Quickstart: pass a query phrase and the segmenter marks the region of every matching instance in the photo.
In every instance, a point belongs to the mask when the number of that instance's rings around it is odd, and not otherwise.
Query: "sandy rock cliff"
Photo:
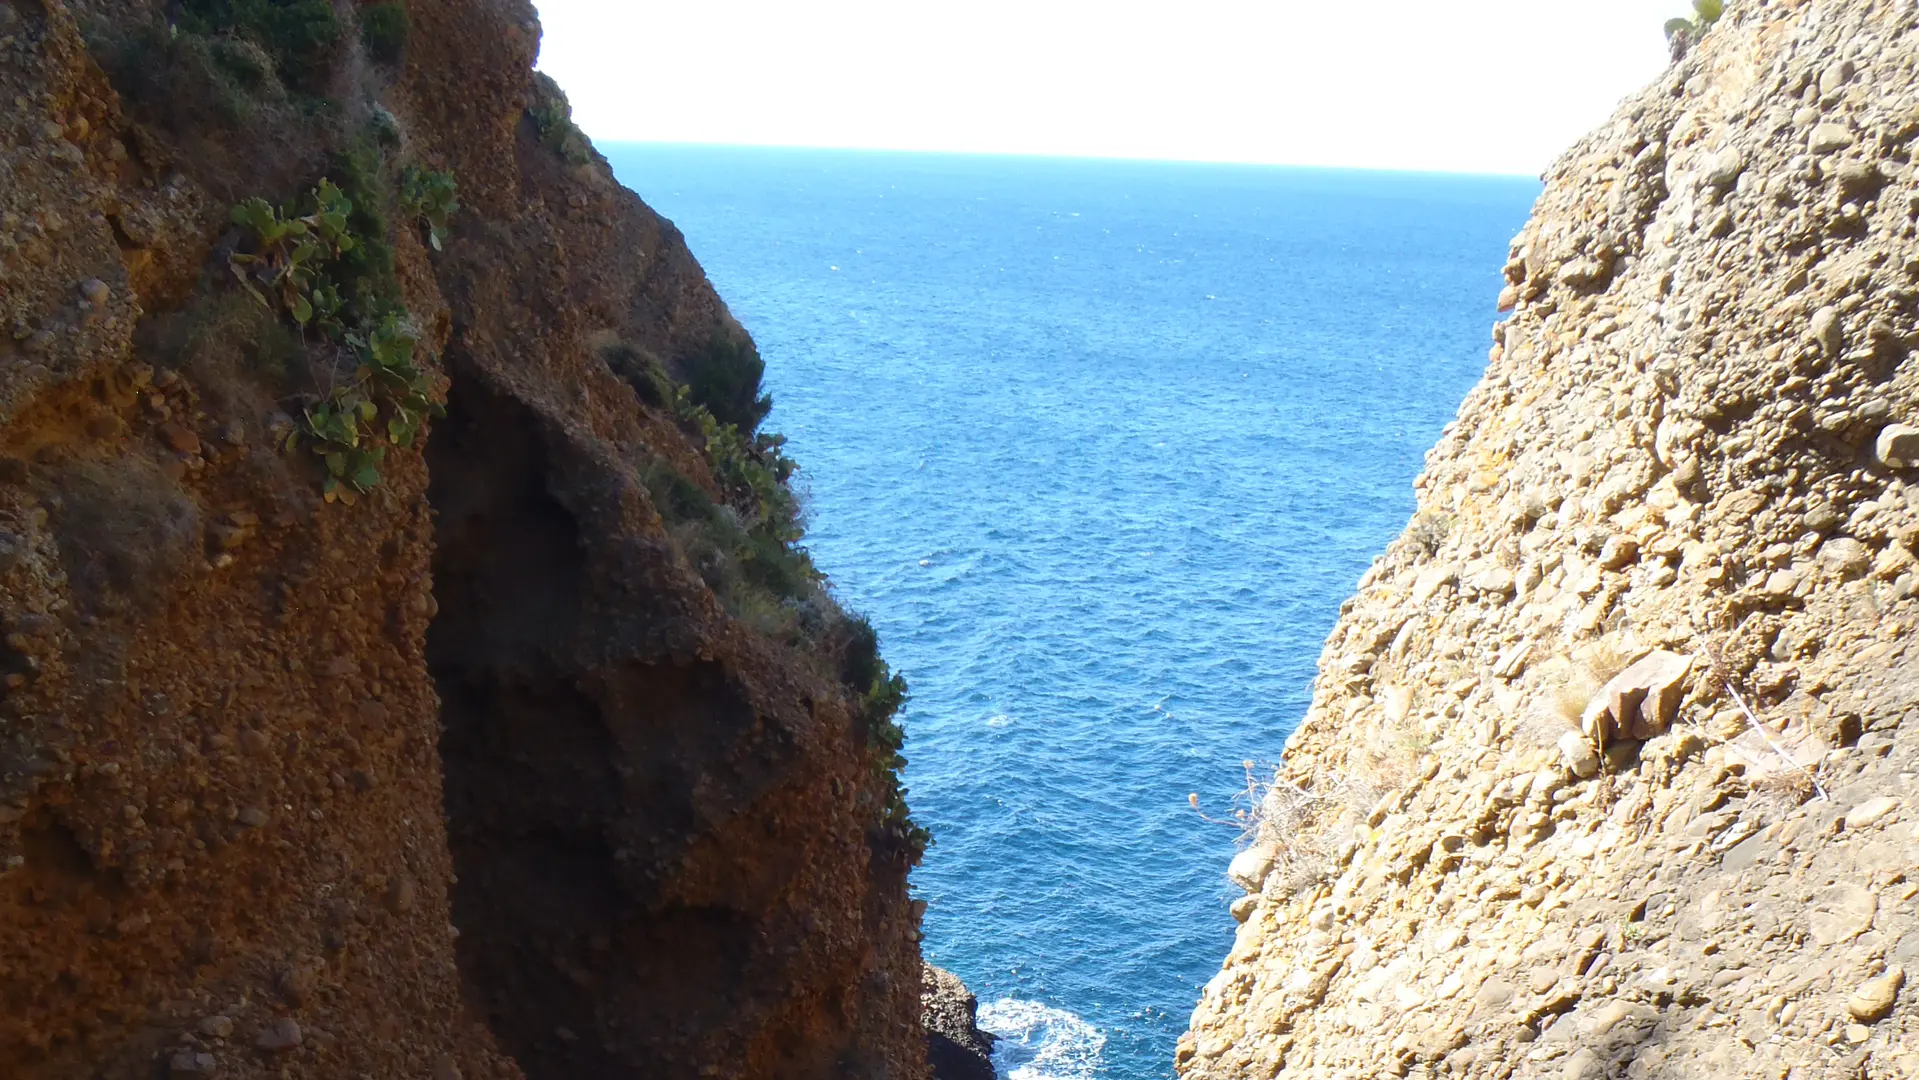
[[[864,625],[841,612],[801,554],[778,445],[756,437],[760,363],[673,228],[613,181],[548,82],[532,74],[539,24],[523,0],[281,1],[0,0],[0,874],[0,1077],[74,1077],[922,1077],[918,912],[905,883],[921,842],[897,798],[893,684]]]
[[[1412,524],[1364,576],[1325,647],[1313,702],[1263,803],[1264,827],[1232,869],[1245,888],[1236,943],[1198,1005],[1176,1057],[1181,1077],[1919,1077],[1919,657],[1911,649],[1919,612],[1919,278],[1919,19],[1912,4],[1861,0],[1739,1],[1687,56],[1554,165],[1532,221],[1515,241],[1488,371],[1428,459]]]

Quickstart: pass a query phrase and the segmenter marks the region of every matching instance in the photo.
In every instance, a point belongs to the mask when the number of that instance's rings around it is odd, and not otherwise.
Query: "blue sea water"
[[[914,884],[928,904],[926,952],[979,993],[1003,1075],[1021,1080],[1171,1077],[1174,1042],[1233,938],[1225,871],[1237,833],[1194,812],[1230,819],[1246,761],[1274,761],[1305,708],[1321,642],[1367,562],[1406,522],[1420,458],[1483,367],[1507,242],[1523,223],[1538,185],[1520,180],[1174,164],[669,146],[612,146],[616,174],[676,224],[765,355],[776,408],[767,425],[790,436],[811,514],[810,548],[847,603],[872,615],[890,661],[910,679],[908,778],[915,815],[937,839]]]

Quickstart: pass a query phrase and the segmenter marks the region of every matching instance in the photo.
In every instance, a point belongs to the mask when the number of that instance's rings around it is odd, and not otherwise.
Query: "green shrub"
[[[336,47],[342,35],[342,26],[329,0],[180,0],[176,26],[185,33],[208,37],[231,35],[250,40],[266,52],[283,81],[312,91],[320,88],[332,66]]]
[[[679,360],[678,368],[694,402],[710,411],[716,419],[749,434],[755,431],[773,406],[772,398],[761,391],[764,363],[750,337],[729,320],[717,330],[703,348]]]
[[[413,359],[417,342],[411,328],[391,314],[368,334],[348,336],[356,362],[350,375],[303,409],[304,424],[287,434],[284,446],[290,453],[304,446],[320,457],[327,471],[322,492],[328,501],[353,502],[356,495],[368,493],[381,482],[379,467],[389,446],[405,450],[414,444],[428,417],[445,415],[435,386]]]
[[[907,790],[900,782],[900,771],[907,765],[903,753],[905,734],[896,717],[908,698],[908,687],[902,676],[892,672],[880,653],[877,633],[865,616],[848,616],[842,624],[839,646],[839,674],[842,683],[852,692],[884,798],[883,822],[889,833],[905,845],[910,858],[916,862],[932,844],[931,834],[912,820],[906,801]]]
[[[570,103],[560,86],[545,73],[535,71],[534,76],[535,103],[527,110],[543,144],[571,165],[584,165],[593,159],[591,143],[574,123]]]
[[[678,388],[656,355],[623,342],[613,341],[600,348],[599,354],[610,370],[633,388],[637,396],[644,404],[657,408],[674,407],[678,399]]]
[[[388,64],[398,64],[402,58],[410,27],[408,12],[404,3],[397,0],[388,0],[361,7],[359,13],[362,41],[369,55],[377,61]]]
[[[160,20],[128,26],[98,21],[89,26],[88,47],[117,91],[127,100],[155,112],[171,129],[188,131],[211,127],[237,127],[252,118],[259,103],[285,97],[269,56],[257,45],[244,39],[179,33]]]
[[[347,223],[357,242],[339,261],[334,272],[342,282],[354,325],[369,326],[387,314],[405,311],[400,298],[395,256],[386,208],[392,197],[391,166],[386,152],[382,125],[377,112],[360,134],[346,148],[333,156],[329,169],[351,204]]]
[[[881,658],[877,633],[865,617],[843,615],[826,591],[824,578],[800,543],[805,531],[804,513],[790,485],[797,466],[785,453],[786,438],[776,434],[747,434],[736,424],[723,421],[687,386],[676,386],[656,356],[615,339],[599,345],[598,354],[650,407],[671,407],[677,423],[700,442],[721,500],[658,458],[642,471],[643,480],[677,547],[733,617],[768,636],[833,659],[825,674],[837,678],[852,700],[883,804],[875,851],[902,852],[916,862],[933,840],[910,816],[898,771],[904,766],[905,733],[896,719],[908,696],[907,683]],[[753,388],[757,390],[759,359],[755,353]],[[765,413],[762,406],[752,417],[754,423]]]

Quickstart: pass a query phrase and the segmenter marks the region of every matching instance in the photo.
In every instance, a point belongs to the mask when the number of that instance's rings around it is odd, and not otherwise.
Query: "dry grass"
[[[1233,810],[1229,818],[1212,818],[1200,812],[1205,821],[1237,828],[1239,845],[1268,844],[1275,853],[1267,887],[1287,897],[1311,888],[1329,878],[1336,870],[1342,823],[1363,816],[1379,798],[1379,789],[1367,783],[1343,780],[1327,791],[1310,790],[1283,778],[1277,766],[1244,760],[1245,785],[1232,799]],[[1197,794],[1188,797],[1195,810],[1200,808]]]
[[[186,310],[152,319],[142,331],[141,345],[149,354],[187,374],[211,412],[258,418],[273,410],[280,396],[295,388],[304,389],[314,381],[305,347],[295,333],[264,304],[239,289],[226,289],[204,297]]]
[[[77,590],[87,602],[106,608],[122,600],[136,607],[151,607],[178,579],[194,571],[203,561],[203,536],[198,506],[181,486],[146,458],[128,456],[104,462],[84,462],[71,467],[57,480],[59,507],[55,525],[64,561]]]

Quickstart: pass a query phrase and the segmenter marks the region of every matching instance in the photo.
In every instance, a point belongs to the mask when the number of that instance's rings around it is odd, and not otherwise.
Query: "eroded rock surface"
[[[1848,0],[1736,2],[1681,61],[1555,164],[1531,222],[1514,243],[1488,370],[1426,461],[1415,520],[1364,577],[1326,645],[1313,701],[1268,798],[1258,891],[1221,972],[1206,988],[1176,1057],[1182,1077],[1909,1077],[1919,1075],[1919,1006],[1905,980],[1919,956],[1919,656],[1913,655],[1919,502],[1910,463],[1919,415],[1919,168],[1919,37],[1912,5]]]
[[[933,1080],[993,1080],[996,1074],[992,1061],[995,1036],[977,1027],[978,1001],[956,975],[928,963],[924,968],[922,995],[923,1019],[928,1041],[928,1054]]]

